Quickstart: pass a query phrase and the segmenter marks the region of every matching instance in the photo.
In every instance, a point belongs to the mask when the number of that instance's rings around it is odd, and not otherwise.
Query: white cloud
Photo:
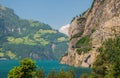
[[[68,32],[70,25],[71,24],[69,24],[62,26],[59,30],[59,32],[66,34],[68,37]]]

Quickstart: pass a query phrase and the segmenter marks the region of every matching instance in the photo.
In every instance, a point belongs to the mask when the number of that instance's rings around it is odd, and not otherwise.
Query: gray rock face
[[[90,9],[84,13],[81,17],[76,17],[70,25],[69,30],[69,37],[70,39],[68,51],[68,55],[64,57],[62,57],[61,62],[69,65],[76,66],[91,67],[94,62],[95,61],[97,56],[99,53],[97,52],[97,48],[101,46],[102,42],[103,42],[109,38],[115,38],[115,37],[120,35],[120,0],[94,0],[94,1]],[[77,53],[77,48],[72,46],[75,46],[76,42],[85,36],[87,35],[90,35],[91,40],[92,48],[91,50],[85,53],[83,52],[80,54]],[[77,37],[73,37],[73,36],[82,31],[83,33],[78,35]]]

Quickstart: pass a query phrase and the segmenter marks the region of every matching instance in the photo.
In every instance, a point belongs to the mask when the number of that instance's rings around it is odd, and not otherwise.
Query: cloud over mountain
[[[66,34],[68,37],[68,32],[70,24],[69,24],[62,26],[59,30],[59,32]]]

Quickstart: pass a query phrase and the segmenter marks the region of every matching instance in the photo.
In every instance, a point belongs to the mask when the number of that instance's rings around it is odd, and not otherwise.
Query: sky
[[[59,29],[60,27],[70,23],[71,19],[77,15],[79,15],[88,9],[92,4],[93,0],[0,0],[0,4],[4,6],[8,7],[14,10],[15,14],[17,14],[20,18],[27,19],[31,19],[35,20],[48,24],[53,28],[55,29]]]

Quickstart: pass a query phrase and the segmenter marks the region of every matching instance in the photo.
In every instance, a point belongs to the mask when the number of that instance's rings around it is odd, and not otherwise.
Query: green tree
[[[110,78],[108,77],[115,78],[120,78],[120,57],[117,57],[119,58],[115,61],[116,62],[112,64],[111,68],[107,71],[107,76],[106,74],[105,78]]]
[[[32,78],[33,71],[35,70],[36,66],[34,62],[30,59],[28,58],[26,58],[20,61],[20,66],[16,67],[15,67],[11,70],[10,71],[8,74],[8,78]]]
[[[57,74],[57,78],[66,78],[65,76],[65,72],[64,69],[61,69]]]
[[[119,45],[120,41],[120,38],[118,37],[114,39],[108,39],[108,40],[104,42],[99,51],[100,51],[100,53],[96,60],[96,61],[93,66],[93,74],[98,78],[120,78],[120,43]]]
[[[45,78],[44,74],[44,70],[42,69],[38,70],[35,72],[35,74],[33,78]]]
[[[75,76],[72,70],[70,70],[65,73],[66,74],[66,78],[75,78]]]
[[[62,69],[56,74],[56,78],[75,78],[74,74],[71,70],[67,71],[66,71],[63,69]]]
[[[47,78],[56,78],[56,74],[54,70],[52,70],[52,72],[51,70],[47,76]]]
[[[81,75],[80,78],[95,78],[93,76],[87,73],[85,73]]]

